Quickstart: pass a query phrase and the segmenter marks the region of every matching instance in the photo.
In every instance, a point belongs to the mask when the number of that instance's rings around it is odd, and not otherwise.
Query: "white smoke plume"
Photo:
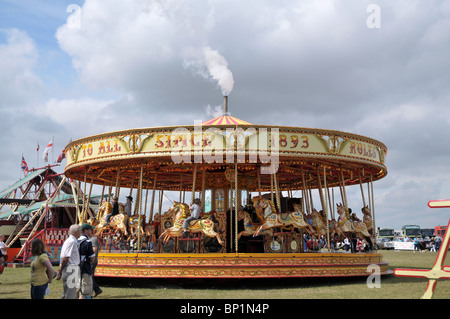
[[[228,68],[228,64],[225,58],[216,50],[211,49],[208,45],[200,49],[198,48],[186,48],[183,55],[184,56],[183,67],[191,71],[195,74],[199,75],[208,80],[216,81],[224,96],[228,96],[233,89],[234,81],[232,73]]]
[[[234,81],[232,73],[228,68],[228,64],[226,60],[217,50],[213,50],[208,46],[203,48],[203,52],[205,60],[206,66],[212,79],[216,80],[221,89],[224,96],[228,96],[231,92],[234,85]]]

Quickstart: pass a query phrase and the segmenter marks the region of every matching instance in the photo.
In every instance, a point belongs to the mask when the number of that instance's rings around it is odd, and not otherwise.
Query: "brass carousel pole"
[[[324,210],[326,218],[327,232],[327,242],[328,250],[330,253],[330,240],[329,227],[328,210],[327,201],[328,203],[327,193],[328,195],[327,188],[327,187],[326,168],[325,166],[323,167],[324,179],[325,194],[324,199],[325,201]]]
[[[153,184],[152,199],[151,201],[150,212],[149,220],[152,221],[153,219],[154,204],[155,198],[156,186],[157,180],[157,176],[158,174],[156,170],[155,173]]]
[[[371,195],[372,207],[371,211],[372,215],[372,225],[374,236],[374,240],[376,245],[377,236],[375,218],[375,207],[374,202],[373,183],[373,176],[371,172],[370,178],[371,192],[369,195],[369,198]],[[375,247],[377,246],[375,245],[374,245]]]
[[[118,198],[120,194],[120,179],[121,171],[122,170],[118,169],[117,176],[116,175],[115,191],[115,196]]]
[[[89,167],[85,172],[84,177],[84,185],[83,200],[83,204],[80,218],[79,222],[80,224],[84,223],[86,214],[86,199],[87,175],[90,169]]]
[[[301,168],[302,182],[302,189],[304,201],[305,205],[304,210],[306,210],[306,213],[308,214],[312,213],[311,212],[309,204],[309,196],[307,191],[306,182],[304,175],[303,167]]]
[[[235,205],[235,252],[237,256],[238,254],[238,241],[237,237],[238,233],[238,190],[238,166],[237,161],[236,159],[235,168],[235,174],[234,178],[235,186],[235,199],[234,197]]]
[[[93,185],[93,181],[94,177],[92,174],[91,179],[89,191],[89,194],[87,199],[86,208],[83,218],[83,223],[86,222],[87,222],[88,216],[88,211],[91,218],[95,217],[90,213],[90,201]]]
[[[147,181],[146,192],[144,208],[144,214],[145,216],[147,211],[148,195],[150,183],[150,178]],[[147,222],[149,223],[152,221],[150,220]],[[150,175],[148,176],[150,177]]]
[[[205,212],[205,201],[205,192],[206,174],[206,166],[203,167],[202,184],[202,193],[201,197],[202,203],[202,211]]]
[[[113,184],[113,180],[111,180],[111,185],[110,183],[109,189],[107,201],[110,202],[111,200],[111,196]]]
[[[317,167],[318,184],[319,188],[319,192],[322,208],[324,214],[323,215],[326,219],[327,240],[327,247],[329,252],[330,250],[330,239],[329,228],[328,211],[327,194],[326,190],[327,186],[326,179],[326,169],[324,165],[323,167],[324,181],[324,188],[325,196],[323,193],[322,188],[322,184],[321,180],[319,167]]]
[[[257,175],[258,189],[258,193],[260,199],[261,197],[261,179],[260,168],[261,167],[257,166]]]
[[[143,174],[144,164],[141,164],[140,176],[138,188],[137,193],[138,200],[136,201],[137,203],[138,224],[138,231],[137,229],[138,235],[138,251],[142,250],[141,249],[141,232],[140,232],[142,221],[141,208],[142,190],[143,178]]]
[[[358,172],[359,178],[360,187],[363,203],[363,207],[365,207],[366,206],[365,197],[363,189],[362,180],[361,174],[362,173]],[[370,194],[369,195],[370,197]]]
[[[137,176],[133,176],[133,177],[130,189],[129,195],[130,197],[132,196],[132,192],[134,187],[135,177]],[[137,200],[138,194],[136,196],[136,203],[138,202]],[[136,204],[135,206],[135,211],[136,209]]]
[[[195,164],[194,167],[193,174],[193,178],[192,191],[191,206],[194,202],[195,196],[195,191],[197,175],[197,165],[199,164]]]
[[[341,167],[340,172],[341,179],[342,185],[342,196],[344,203],[345,208],[348,210],[348,205],[345,186],[345,181],[342,169]]]
[[[329,212],[332,220],[333,219],[335,218],[333,208],[334,204],[332,204],[332,202],[333,198],[330,195],[330,189],[327,187],[326,189],[328,197],[329,201],[328,199],[329,207]],[[332,191],[334,197],[334,192],[332,189]]]
[[[321,182],[320,171],[319,166],[317,166],[317,170],[318,186],[319,196],[322,208],[325,211],[324,207],[325,203],[324,198],[322,181]]]
[[[76,218],[75,223],[76,223],[80,220],[80,216],[79,201],[78,202],[79,197],[79,193],[78,193],[76,188],[73,182],[70,182],[71,187],[74,199],[75,207],[76,205]]]
[[[279,186],[278,182],[277,173],[275,172],[273,173],[275,188],[275,192],[277,204],[278,212],[281,213],[281,201],[280,197]]]
[[[274,174],[270,174],[271,190],[271,201],[274,202]]]
[[[105,184],[106,186],[105,182],[102,187],[102,192],[100,202],[100,206],[102,204],[104,196],[105,188]]]

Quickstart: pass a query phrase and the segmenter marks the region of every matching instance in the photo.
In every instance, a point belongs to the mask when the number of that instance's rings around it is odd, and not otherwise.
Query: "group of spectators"
[[[346,251],[357,252],[362,252],[370,250],[370,245],[364,239],[354,238],[350,238],[346,237],[342,240],[338,235],[333,236],[335,237],[330,238],[330,248],[332,252],[342,249]],[[328,248],[326,236],[320,236],[320,238],[315,237],[305,234],[304,237],[304,243],[305,251],[308,252],[320,251],[323,248]]]
[[[56,272],[49,259],[44,242],[38,238],[31,241],[31,251],[33,258],[30,267],[31,271],[30,280],[31,287],[30,291],[31,299],[43,299],[46,295],[50,294],[50,285],[54,279],[58,280],[62,279],[63,287],[63,292],[62,299],[87,299],[98,295],[103,292],[94,279],[94,275],[98,260],[99,241],[93,234],[94,227],[87,223],[80,226],[77,224],[71,225],[69,229],[69,236],[64,242],[60,252],[60,261],[59,268]],[[9,247],[4,242],[5,236],[0,233],[0,273],[2,273],[4,265],[7,259],[7,251]]]

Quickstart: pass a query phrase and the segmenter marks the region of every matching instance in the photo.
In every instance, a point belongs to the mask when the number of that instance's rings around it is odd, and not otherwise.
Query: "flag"
[[[51,140],[46,147],[43,153],[43,157],[44,161],[48,162],[48,155],[53,149],[53,143]]]
[[[59,155],[56,162],[59,163],[61,163],[64,158],[65,160],[66,155],[65,154],[65,150],[62,150],[61,154]]]
[[[38,152],[40,148],[39,143],[38,141],[37,143],[37,147],[36,151]]]
[[[21,168],[25,175],[25,177],[28,173],[29,172],[27,162],[25,160],[23,155],[22,154]]]

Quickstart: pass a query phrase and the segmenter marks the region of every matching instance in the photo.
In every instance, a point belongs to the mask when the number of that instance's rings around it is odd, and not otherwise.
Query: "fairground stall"
[[[107,196],[94,219],[81,212],[79,222],[89,222],[96,225],[96,233],[103,243],[95,276],[116,277],[181,278],[236,278],[366,276],[371,274],[367,266],[377,266],[380,274],[389,274],[388,265],[373,248],[376,241],[373,183],[387,175],[385,163],[386,146],[380,142],[360,135],[323,129],[252,124],[233,117],[228,113],[228,100],[224,97],[224,115],[197,125],[144,128],[105,133],[76,140],[66,145],[67,163],[64,173],[67,177],[82,182],[85,188],[100,185]],[[106,223],[105,217],[112,212],[112,197],[135,194],[131,213],[121,212]],[[187,232],[183,232],[182,223],[190,214],[190,205],[198,198],[203,211],[199,219],[191,222]],[[347,203],[347,189],[356,186],[361,193],[361,200],[356,203]],[[351,243],[348,250],[338,249],[345,238]],[[162,203],[171,200],[170,209],[163,209]],[[365,248],[356,252],[361,242]]]
[[[68,230],[70,225],[77,222],[77,216],[82,211],[88,211],[82,208],[89,201],[89,217],[99,206],[100,196],[89,193],[89,198],[84,195],[81,184],[67,179],[63,174],[57,173],[54,170],[57,165],[48,165],[44,167],[29,170],[28,174],[10,186],[0,192],[0,234],[6,235],[5,244],[9,246],[7,262],[15,264],[31,263],[31,243],[33,239],[39,238],[44,241],[50,261],[59,265],[59,255],[63,242],[68,236]]]

